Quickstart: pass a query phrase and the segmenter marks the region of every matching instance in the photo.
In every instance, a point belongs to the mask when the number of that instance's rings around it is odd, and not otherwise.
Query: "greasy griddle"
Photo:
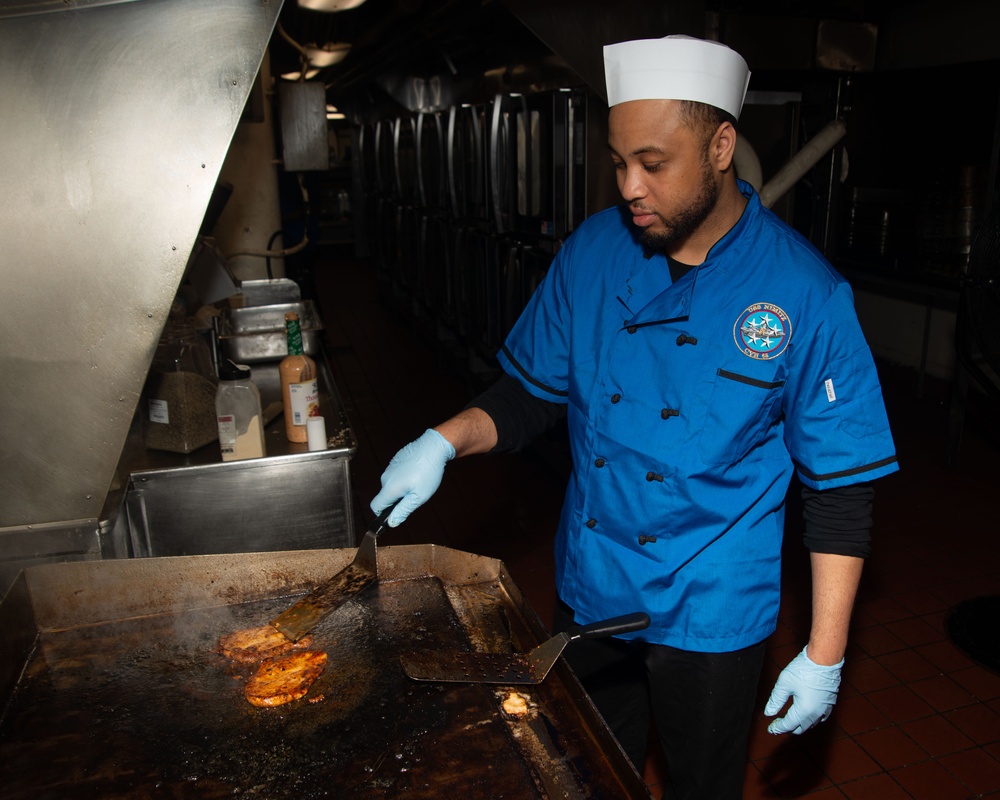
[[[568,672],[539,686],[517,688],[529,701],[529,715],[511,719],[500,710],[508,689],[471,684],[435,685],[410,681],[402,672],[398,656],[421,648],[490,650],[524,636],[524,621],[500,580],[455,587],[432,575],[378,583],[315,627],[315,646],[330,654],[327,667],[306,698],[278,708],[255,708],[241,694],[253,666],[235,665],[212,651],[221,635],[266,621],[288,605],[287,596],[41,632],[0,722],[0,796],[7,798],[136,797],[261,798],[440,798],[460,792],[467,798],[591,797],[648,797],[636,774],[623,769],[604,729],[596,722]]]

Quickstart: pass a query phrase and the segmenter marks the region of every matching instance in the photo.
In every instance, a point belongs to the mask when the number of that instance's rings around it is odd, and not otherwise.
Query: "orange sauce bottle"
[[[285,316],[288,355],[279,363],[279,373],[281,386],[286,434],[288,441],[302,443],[307,441],[307,421],[310,416],[319,416],[320,412],[317,368],[314,360],[304,353],[299,318],[296,312],[287,312]]]

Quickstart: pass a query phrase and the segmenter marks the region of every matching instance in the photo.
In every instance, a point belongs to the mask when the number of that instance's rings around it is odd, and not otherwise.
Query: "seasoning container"
[[[309,451],[315,451],[326,450],[328,447],[328,442],[324,417],[320,416],[310,416],[307,421],[307,441]]]
[[[143,406],[143,431],[146,448],[187,454],[215,440],[218,434],[216,425],[215,398],[217,382],[212,366],[211,352],[207,343],[184,317],[172,317],[168,322],[158,343],[144,391]]]
[[[264,457],[265,445],[260,393],[253,380],[250,367],[238,365],[226,358],[219,363],[219,382],[215,397],[215,405],[220,448],[223,462]]]
[[[308,441],[307,424],[308,418],[320,415],[317,365],[312,358],[304,353],[299,318],[297,312],[287,312],[285,318],[288,353],[279,364],[279,370],[286,434],[289,442],[304,443]]]

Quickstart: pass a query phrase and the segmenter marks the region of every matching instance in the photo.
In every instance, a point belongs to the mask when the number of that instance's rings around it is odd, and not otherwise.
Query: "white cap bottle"
[[[219,383],[215,400],[220,446],[223,461],[241,460],[266,456],[260,395],[257,385],[253,382],[250,368],[225,359],[219,364]]]

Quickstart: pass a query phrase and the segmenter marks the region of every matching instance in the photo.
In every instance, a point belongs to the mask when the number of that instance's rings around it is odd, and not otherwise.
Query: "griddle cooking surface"
[[[440,798],[460,792],[467,798],[525,798],[545,796],[538,788],[571,781],[564,796],[617,797],[613,785],[604,795],[584,743],[564,739],[542,708],[526,729],[542,753],[532,753],[500,712],[496,690],[479,685],[437,685],[412,682],[401,673],[399,654],[425,648],[470,649],[469,641],[437,577],[379,584],[340,609],[314,630],[314,646],[329,653],[327,668],[305,699],[267,710],[248,705],[241,692],[254,666],[237,666],[212,651],[222,634],[263,623],[288,606],[288,599],[116,623],[42,635],[0,726],[0,796],[7,798],[134,798],[138,797],[259,798]]]

